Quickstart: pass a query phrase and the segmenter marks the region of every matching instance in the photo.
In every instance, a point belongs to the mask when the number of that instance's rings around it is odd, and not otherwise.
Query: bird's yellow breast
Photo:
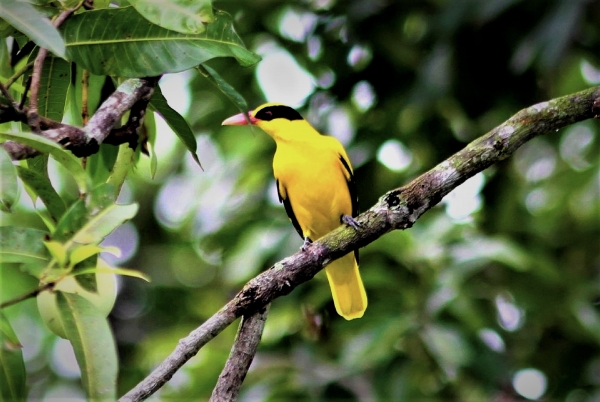
[[[274,174],[279,182],[280,193],[284,198],[289,199],[297,220],[305,236],[315,240],[339,226],[341,215],[352,215],[352,205],[345,170],[340,159],[342,146],[335,138],[318,135],[305,141],[277,141],[277,150],[274,157],[273,164]]]

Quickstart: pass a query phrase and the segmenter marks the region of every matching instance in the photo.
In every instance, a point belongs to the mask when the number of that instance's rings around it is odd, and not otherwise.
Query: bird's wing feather
[[[348,189],[350,194],[352,207],[352,217],[356,217],[359,213],[358,198],[358,193],[356,183],[354,179],[354,175],[349,163],[344,154],[340,154],[340,160],[345,170],[345,174],[347,181]],[[357,248],[354,253],[357,264],[359,263],[359,251]]]
[[[290,200],[287,195],[287,192],[283,186],[277,178],[276,183],[279,201],[283,203],[286,212],[288,216],[294,227],[302,239],[304,237],[303,232],[297,219],[294,213]]]
[[[356,183],[354,179],[354,175],[349,163],[344,155],[340,154],[339,156],[343,166],[345,170],[345,175],[347,179],[347,184],[351,199],[352,207],[352,217],[356,217],[359,213],[358,202],[358,193]]]

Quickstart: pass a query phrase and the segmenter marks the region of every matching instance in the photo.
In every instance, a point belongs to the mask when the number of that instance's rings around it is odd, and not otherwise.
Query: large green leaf
[[[26,35],[34,42],[38,45],[49,50],[58,56],[65,57],[65,44],[60,34],[57,30],[51,23],[49,19],[35,9],[34,7],[27,3],[13,0],[3,0],[1,11],[2,18],[9,22],[12,26]]]
[[[6,212],[10,212],[13,206],[18,199],[19,195],[19,189],[17,181],[17,176],[16,167],[14,166],[10,157],[4,148],[0,147],[0,210]]]
[[[184,34],[162,28],[147,21],[132,7],[103,9],[84,12],[70,18],[62,27],[67,45],[67,56],[97,75],[114,75],[124,77],[156,76],[165,73],[186,70],[215,57],[235,57],[241,65],[246,66],[254,64],[260,60],[259,56],[246,49],[242,41],[234,30],[232,18],[227,13],[219,11],[215,15],[215,21],[209,25],[204,33],[196,35]]]
[[[26,396],[26,373],[21,346],[16,335],[9,322],[0,310],[0,401],[24,401]]]
[[[246,114],[249,109],[247,103],[241,94],[240,94],[213,69],[205,64],[197,66],[197,70],[207,79],[220,90],[223,94],[229,98],[239,111]]]
[[[68,170],[75,180],[81,193],[87,192],[88,184],[88,179],[85,171],[82,167],[79,160],[75,157],[70,152],[65,150],[56,143],[41,136],[32,133],[0,132],[0,142],[8,140],[17,142],[31,147],[41,152],[51,154],[56,161],[60,163]]]
[[[41,78],[39,96],[38,100],[39,114],[56,121],[62,121],[69,88],[71,81],[71,67],[70,63],[60,58],[52,57],[48,57],[44,62]]]
[[[200,162],[196,153],[197,149],[197,142],[191,128],[186,120],[176,111],[170,107],[161,91],[159,86],[156,86],[152,97],[149,106],[161,115],[169,126],[183,143],[189,151],[196,162],[201,166]]]
[[[129,3],[145,18],[151,22],[164,28],[186,34],[202,34],[206,29],[206,24],[212,23],[214,19],[212,4],[211,0],[197,0],[193,1],[185,0],[172,0],[168,1],[160,0],[129,0]]]
[[[57,222],[64,213],[66,209],[65,203],[55,190],[48,178],[37,172],[23,167],[17,167],[18,174],[21,179],[37,197],[41,199],[54,221]]]
[[[24,227],[4,226],[0,228],[0,261],[5,262],[30,263],[31,262],[45,262],[49,260],[49,254],[43,242],[48,234],[47,232],[36,229]]]
[[[64,328],[66,336],[72,344],[82,375],[82,382],[87,394],[88,400],[97,401],[116,400],[116,383],[118,368],[116,349],[110,328],[106,318],[91,302],[76,294],[71,293],[57,292],[57,306],[59,311],[61,323]]]

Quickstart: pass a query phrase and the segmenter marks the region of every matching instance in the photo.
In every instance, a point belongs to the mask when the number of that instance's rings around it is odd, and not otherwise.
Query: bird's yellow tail
[[[367,307],[367,299],[365,290],[359,272],[357,263],[354,257],[354,253],[350,253],[345,256],[329,264],[325,269],[330,286],[336,310],[342,316],[348,320],[354,319],[362,317]]]

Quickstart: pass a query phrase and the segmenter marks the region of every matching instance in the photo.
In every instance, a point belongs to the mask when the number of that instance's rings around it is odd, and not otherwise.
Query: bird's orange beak
[[[253,111],[249,111],[248,113],[243,113],[237,114],[226,119],[222,123],[222,125],[253,125],[258,121],[253,116]]]

